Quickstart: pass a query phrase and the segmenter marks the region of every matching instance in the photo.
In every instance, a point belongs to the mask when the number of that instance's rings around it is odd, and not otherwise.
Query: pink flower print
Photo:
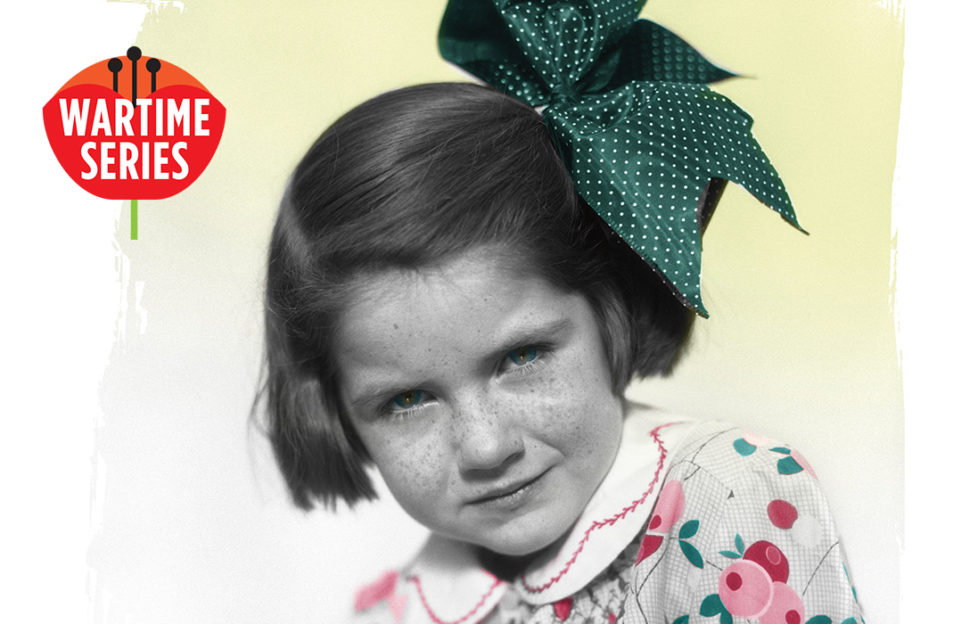
[[[780,582],[774,582],[773,587],[772,598],[770,606],[759,618],[760,624],[801,624],[804,620],[804,607],[799,595],[789,586]]]
[[[812,477],[817,478],[817,476],[809,463],[798,451],[782,446],[778,446],[768,449],[786,456],[777,461],[777,469],[779,474],[784,475],[792,475],[806,470]]]
[[[664,484],[654,507],[648,528],[649,531],[655,531],[661,533],[668,533],[671,528],[680,517],[684,508],[684,495],[680,481],[672,479]]]
[[[655,503],[647,530],[636,559],[637,564],[658,550],[664,540],[664,537],[681,516],[684,508],[685,500],[681,484],[679,480],[671,480],[664,484]]]
[[[742,438],[747,442],[755,446],[769,446],[775,444],[775,441],[769,438],[749,432],[744,432]]]
[[[573,604],[573,597],[570,596],[553,603],[553,607],[554,613],[558,620],[563,622],[567,620],[570,614]]]
[[[407,595],[396,595],[395,592],[399,575],[397,571],[391,570],[384,573],[375,581],[357,590],[354,603],[354,611],[367,611],[385,600],[396,622],[400,622],[402,618],[407,599]]]
[[[788,562],[782,551],[770,542],[761,540],[754,543],[743,552],[742,558],[725,568],[720,575],[718,593],[704,600],[701,611],[704,615],[713,615],[726,611],[732,616],[759,619],[760,624],[803,624],[804,610],[801,600],[793,589],[786,584],[789,574]],[[736,557],[738,553],[725,550],[724,556]],[[737,550],[743,548],[737,535]],[[717,597],[721,604],[716,604]]]
[[[664,541],[664,536],[648,534],[642,540],[639,552],[636,558],[636,565],[649,556],[656,552]]]
[[[752,561],[740,560],[733,563],[723,570],[719,579],[719,597],[727,611],[734,616],[746,618],[753,618],[757,617],[766,611],[771,602],[773,594],[773,584],[769,575],[760,565]]]
[[[811,477],[818,478],[814,470],[806,458],[800,454],[796,449],[792,449],[790,455],[802,468],[805,472],[806,471],[813,476]]]
[[[745,432],[742,436],[733,442],[733,448],[739,455],[746,457],[754,454],[759,447],[765,447],[769,450],[786,456],[777,461],[777,470],[780,475],[789,475],[804,471],[818,478],[811,466],[803,456],[796,451],[785,446],[778,445],[770,439],[750,433]]]
[[[767,513],[770,520],[774,526],[783,529],[789,529],[793,526],[799,515],[797,510],[790,502],[780,499],[775,499],[770,502],[767,507]]]
[[[775,443],[767,438],[750,433],[744,432],[743,436],[735,440],[733,444],[734,449],[741,455],[745,457],[751,455],[761,446],[768,446]]]
[[[749,561],[753,561],[762,567],[770,577],[772,581],[785,583],[787,581],[789,573],[789,567],[788,562],[780,549],[772,543],[762,540],[756,542],[749,547],[743,555],[743,559]]]

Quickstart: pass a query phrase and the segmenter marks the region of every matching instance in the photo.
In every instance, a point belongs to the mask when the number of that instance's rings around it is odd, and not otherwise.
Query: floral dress
[[[648,408],[627,417],[622,447],[610,471],[564,542],[543,554],[514,582],[504,582],[480,567],[472,546],[432,535],[409,566],[385,574],[356,593],[353,621],[359,624],[533,624],[564,622],[604,624],[863,624],[862,613],[847,573],[842,546],[814,472],[798,451],[720,422],[681,422]]]

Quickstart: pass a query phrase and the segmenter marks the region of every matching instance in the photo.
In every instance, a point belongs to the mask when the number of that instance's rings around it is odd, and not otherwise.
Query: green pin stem
[[[138,206],[138,200],[132,199],[130,202],[130,232],[131,240],[138,240],[138,214],[137,210]]]

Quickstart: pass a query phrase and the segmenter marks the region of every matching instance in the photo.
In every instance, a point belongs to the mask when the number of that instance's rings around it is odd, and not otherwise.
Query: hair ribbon
[[[532,106],[543,107],[543,117],[579,194],[617,234],[664,278],[684,304],[707,316],[701,297],[701,224],[697,216],[698,199],[713,177],[736,182],[802,232],[783,182],[751,133],[752,118],[729,99],[709,89],[706,85],[735,75],[714,65],[668,29],[638,17],[645,0],[449,0],[439,32],[439,50],[444,58],[493,87]]]

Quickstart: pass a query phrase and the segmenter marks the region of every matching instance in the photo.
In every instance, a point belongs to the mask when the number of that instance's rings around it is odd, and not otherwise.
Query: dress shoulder
[[[713,422],[696,424],[674,454],[637,557],[631,593],[623,615],[623,622],[664,622],[668,624],[755,622],[762,624],[857,624],[863,621],[860,608],[851,585],[838,532],[813,469],[796,449],[724,423]]]

